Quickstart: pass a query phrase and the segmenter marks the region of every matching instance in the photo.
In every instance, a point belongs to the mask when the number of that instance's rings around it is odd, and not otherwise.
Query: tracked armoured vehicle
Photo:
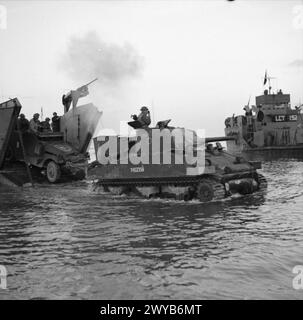
[[[192,131],[181,128],[168,127],[168,121],[160,121],[155,128],[149,128],[145,130],[148,142],[148,147],[142,145],[142,129],[136,129],[134,134],[128,137],[116,136],[101,136],[94,139],[96,155],[96,161],[89,166],[88,175],[94,182],[96,186],[102,187],[104,191],[108,191],[117,194],[136,194],[147,198],[156,197],[173,198],[184,201],[195,199],[205,202],[224,199],[234,193],[249,194],[266,187],[266,179],[255,170],[261,168],[261,162],[248,162],[244,158],[232,156],[223,149],[219,141],[225,141],[233,138],[226,137],[206,138],[204,143],[193,133],[190,143],[188,143],[188,133]],[[203,163],[197,164],[188,163],[185,158],[190,151],[195,156],[199,154],[203,156]],[[170,161],[165,160],[163,145],[168,135],[172,139],[170,146]],[[172,133],[176,128],[181,135],[183,140],[178,139],[178,143]],[[159,141],[155,142],[155,135],[160,136],[160,150],[156,150],[155,145],[159,146]],[[130,122],[129,125],[136,128],[136,122]],[[121,149],[121,145],[127,148]],[[178,161],[175,154],[179,156]],[[136,161],[125,161],[131,159]]]

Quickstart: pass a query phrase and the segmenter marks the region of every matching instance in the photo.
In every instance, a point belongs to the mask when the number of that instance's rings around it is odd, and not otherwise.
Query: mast
[[[268,76],[267,71],[266,69],[264,79],[263,86],[265,86],[268,81],[268,90],[270,95],[271,93],[271,88],[272,90],[271,81],[272,79],[276,79],[276,77],[274,77]]]

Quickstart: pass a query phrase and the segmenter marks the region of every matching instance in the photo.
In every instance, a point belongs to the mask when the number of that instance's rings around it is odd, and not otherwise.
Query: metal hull
[[[247,159],[252,160],[267,161],[279,159],[303,159],[303,144],[297,145],[275,146],[256,147],[252,148],[247,145],[248,144],[242,143],[244,144],[239,144],[233,141],[227,141],[227,152],[235,156],[244,155]]]
[[[87,168],[87,159],[85,159],[85,167],[81,163],[81,167],[77,166],[79,162],[74,155],[75,153],[82,155],[86,153],[89,145],[96,130],[102,113],[92,104],[82,105],[71,110],[62,116],[61,121],[61,131],[63,131],[65,142],[61,141],[57,142],[41,141],[33,134],[25,133],[19,136],[16,126],[16,122],[22,106],[16,98],[0,105],[0,130],[0,185],[13,186],[23,186],[32,180],[31,176],[38,182],[41,178],[41,173],[45,168],[45,156],[61,165],[62,160],[57,157],[69,146],[73,154],[65,165],[62,164],[62,174],[67,177],[81,179],[86,176]],[[7,156],[7,150],[11,150],[11,160]],[[31,164],[31,169],[26,169],[25,163]],[[22,151],[21,144],[25,149],[25,155]],[[41,147],[38,152],[37,146]],[[37,168],[39,172],[37,176]],[[20,142],[22,138],[22,145]]]
[[[86,152],[89,144],[96,131],[98,128],[99,121],[102,115],[102,112],[98,111],[97,107],[90,103],[90,104],[83,105],[73,108],[63,115],[60,120],[60,127],[65,137],[65,141],[72,145],[81,152]]]
[[[247,154],[254,153],[266,153],[267,155],[273,153],[282,157],[289,155],[290,157],[294,153],[298,154],[303,153],[303,118],[301,112],[301,106],[292,108],[290,104],[290,94],[284,94],[281,89],[276,93],[272,93],[270,85],[268,90],[264,90],[264,94],[256,97],[256,102],[255,106],[244,106],[245,114],[226,118],[225,123],[225,135],[229,137],[234,137],[235,141],[227,141],[227,152],[237,155],[241,153]]]
[[[130,158],[137,153],[137,149],[133,147],[134,137],[117,137],[117,146],[121,145],[120,140],[124,139],[129,150],[121,150],[121,153],[112,153],[112,163],[107,163],[103,161],[109,154],[103,152],[106,148],[106,141],[108,137],[99,137],[94,139],[96,155],[97,161],[91,165],[88,171],[88,177],[95,181],[96,186],[104,187],[104,191],[109,191],[118,194],[125,194],[132,193],[139,194],[144,197],[171,197],[181,200],[199,199],[202,203],[212,200],[220,200],[234,193],[238,193],[245,194],[252,193],[262,188],[262,180],[255,169],[262,167],[260,163],[253,163],[239,157],[234,157],[224,151],[221,146],[217,144],[215,148],[210,142],[206,146],[204,157],[206,162],[203,164],[190,165],[184,160],[182,164],[178,164],[173,161],[176,150],[181,150],[181,154],[185,154],[185,149],[175,149],[176,143],[171,143],[171,164],[165,164],[163,160],[158,163],[153,163],[153,155],[158,152],[162,160],[164,152],[161,148],[153,151],[153,130],[159,130],[151,128],[145,132],[149,134],[149,150],[145,149],[146,154],[148,155],[149,161],[145,162],[140,162],[136,165],[130,162],[125,165],[121,159],[125,160],[123,156],[124,152]],[[207,138],[204,140],[213,142],[222,141],[222,137],[216,138]],[[119,155],[119,157],[114,157],[114,155]]]

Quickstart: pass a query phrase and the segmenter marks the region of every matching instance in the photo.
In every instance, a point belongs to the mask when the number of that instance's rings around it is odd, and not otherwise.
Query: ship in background
[[[270,82],[273,78],[268,76],[266,71],[264,79],[264,85],[268,84],[268,88],[265,89],[262,95],[256,96],[254,105],[250,107],[249,104],[244,107],[244,115],[228,117],[225,121],[225,136],[235,138],[226,142],[228,152],[235,154],[246,153],[244,154],[262,153],[282,155],[292,154],[293,151],[297,156],[303,155],[303,119],[301,111],[302,105],[296,106],[292,108],[290,102],[290,94],[283,93],[281,89],[276,92],[272,92],[272,88]]]

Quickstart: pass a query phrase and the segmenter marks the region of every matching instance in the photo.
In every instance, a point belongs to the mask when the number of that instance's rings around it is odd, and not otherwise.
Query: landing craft
[[[60,132],[33,132],[29,130],[21,132],[17,124],[17,120],[22,107],[18,99],[16,98],[0,104],[0,184],[21,186],[29,182],[34,182],[37,173],[45,174],[49,182],[54,183],[59,181],[64,177],[71,179],[82,179],[86,177],[89,157],[88,148],[99,122],[102,113],[92,104],[88,104],[76,107],[77,102],[73,104],[73,108],[65,112],[60,118]]]
[[[263,94],[255,98],[255,105],[250,107],[249,104],[244,108],[245,112],[243,115],[228,117],[225,121],[225,133],[226,137],[232,137],[235,139],[227,141],[227,151],[235,155],[243,153],[248,156],[253,154],[260,153],[265,154],[269,152],[284,156],[291,151],[291,155],[299,152],[303,157],[303,120],[301,110],[302,105],[292,108],[290,102],[290,94],[285,94],[280,90],[276,92],[272,92],[270,84],[271,77],[265,75],[264,84],[269,83],[269,88],[264,90]]]
[[[164,152],[162,147],[157,151],[153,149],[154,140],[152,135],[156,129],[165,135],[171,136],[172,131],[176,129],[183,134],[182,141],[186,139],[187,129],[168,126],[169,121],[159,121],[156,127],[145,129],[148,139],[148,147],[144,149],[148,151],[148,163],[125,163],[125,153],[129,158],[136,157],[138,150],[133,146],[141,139],[142,129],[138,129],[133,121],[128,124],[134,128],[137,135],[129,137],[116,136],[117,145],[126,144],[126,149],[121,154],[121,148],[117,148],[117,154],[103,154],[103,145],[109,141],[110,136],[98,137],[94,138],[96,161],[89,166],[88,177],[95,181],[96,187],[100,186],[103,190],[118,194],[136,194],[140,196],[149,198],[154,197],[174,198],[180,200],[188,200],[197,199],[203,202],[214,200],[220,200],[234,193],[249,194],[266,187],[266,179],[255,170],[261,168],[261,162],[248,162],[244,158],[232,156],[223,150],[220,141],[230,141],[232,137],[224,137],[206,138],[203,150],[198,142],[197,136],[193,135],[192,151],[196,154],[202,150],[204,165],[188,164],[185,159],[181,164],[176,162],[174,155],[178,153],[184,158],[186,154],[186,142],[179,144],[172,140],[170,152],[172,156],[171,163],[167,164],[164,160]],[[159,152],[160,163],[153,163],[154,153]],[[105,164],[104,157],[114,159]],[[143,148],[139,152],[142,157]]]

